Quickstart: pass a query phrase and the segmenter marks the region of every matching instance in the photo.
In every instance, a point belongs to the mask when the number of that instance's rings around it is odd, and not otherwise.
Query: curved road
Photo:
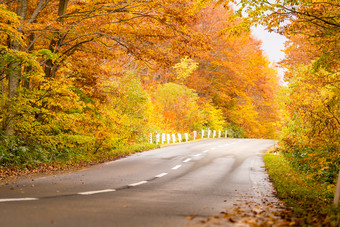
[[[1,182],[0,193],[0,226],[120,226],[185,226],[195,223],[185,217],[207,217],[216,215],[232,204],[246,198],[260,199],[263,191],[268,183],[262,159],[264,152],[274,144],[274,140],[238,139],[212,139],[171,146],[135,154],[123,159],[106,163],[82,170],[59,175],[28,178],[20,178],[15,182]]]

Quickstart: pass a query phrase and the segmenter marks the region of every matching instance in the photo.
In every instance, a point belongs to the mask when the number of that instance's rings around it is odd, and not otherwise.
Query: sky
[[[284,54],[282,51],[284,48],[284,44],[287,39],[283,36],[277,33],[273,32],[269,32],[265,30],[263,26],[258,26],[255,28],[254,26],[252,29],[252,34],[258,39],[262,41],[262,48],[267,55],[270,61],[272,62],[276,62],[276,63],[280,61],[284,58]],[[282,80],[284,74],[284,70],[282,68],[278,68],[278,72]]]
[[[285,37],[274,32],[269,32],[265,30],[263,26],[257,26],[255,29],[253,26],[252,31],[253,35],[262,41],[262,47],[265,52],[268,56],[271,62],[278,62],[284,58],[284,54],[281,50],[285,49],[284,48],[284,43],[287,39]]]

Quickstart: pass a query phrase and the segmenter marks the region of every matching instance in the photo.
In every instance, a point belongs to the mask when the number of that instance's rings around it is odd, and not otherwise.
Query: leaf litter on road
[[[276,201],[271,201],[267,199],[264,199],[260,202],[255,201],[248,198],[243,200],[238,200],[238,203],[232,204],[232,206],[227,208],[218,215],[213,217],[201,218],[199,221],[197,218],[195,225],[198,226],[235,226],[264,227],[268,227],[295,226],[296,224],[293,214],[282,202]]]

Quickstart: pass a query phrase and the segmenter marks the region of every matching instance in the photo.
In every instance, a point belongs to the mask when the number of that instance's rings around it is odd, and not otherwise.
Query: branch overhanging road
[[[135,154],[126,158],[92,167],[82,170],[53,176],[29,177],[20,178],[15,182],[4,183],[0,189],[0,226],[123,226],[185,226],[193,223],[184,217],[206,217],[213,216],[224,210],[232,204],[238,203],[240,199],[254,198],[260,200],[270,184],[267,177],[262,159],[264,152],[274,144],[274,140],[240,139],[212,139],[176,145]]]

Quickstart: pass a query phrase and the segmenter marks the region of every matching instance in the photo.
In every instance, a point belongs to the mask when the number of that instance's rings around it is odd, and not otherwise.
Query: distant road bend
[[[267,182],[267,178],[262,159],[264,152],[274,144],[274,140],[246,139],[211,139],[200,141],[175,145],[135,154],[123,159],[106,163],[86,169],[54,176],[37,176],[33,178],[21,178],[14,182],[8,182],[0,187],[0,226],[117,226],[121,227],[148,226],[185,226],[195,223],[185,218],[190,216],[207,217],[216,215],[227,207],[245,197],[260,198]]]

